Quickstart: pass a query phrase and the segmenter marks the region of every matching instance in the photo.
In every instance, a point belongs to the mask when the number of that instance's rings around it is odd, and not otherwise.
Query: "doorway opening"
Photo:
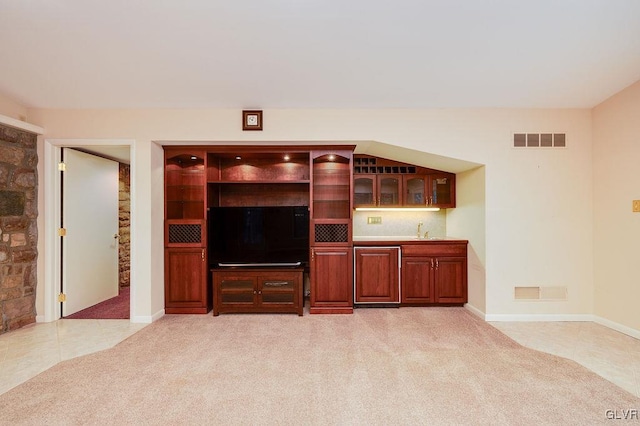
[[[48,235],[45,241],[44,312],[44,321],[54,321],[61,318],[129,319],[134,318],[135,282],[134,266],[130,261],[131,256],[130,243],[134,234],[133,217],[135,213],[131,188],[135,188],[135,174],[131,164],[134,140],[46,140],[45,145],[45,174],[49,180],[45,193],[45,229]],[[58,171],[64,157],[69,155],[82,156],[116,164],[113,179],[108,178],[116,191],[115,229],[101,226],[94,219],[92,213],[84,217],[63,204],[63,194],[66,186],[64,172]],[[113,252],[113,271],[111,293],[92,299],[95,303],[87,302],[87,306],[77,305],[72,309],[66,309],[69,298],[86,297],[85,291],[92,290],[96,280],[102,273],[94,270],[90,280],[83,277],[76,267],[85,252],[90,256],[96,247],[106,248],[107,244]],[[86,236],[81,232],[82,238],[78,238],[78,232],[73,229],[83,220],[88,228],[99,228],[108,236],[109,242],[102,241],[98,243],[87,240],[79,246],[72,247]],[[103,199],[102,183],[93,185],[98,200]],[[69,287],[69,279],[81,277],[75,289]],[[96,204],[93,202],[86,202],[76,194],[75,204]],[[69,240],[72,231],[76,238],[73,244]],[[93,167],[90,163],[87,170],[91,171]],[[66,303],[58,301],[67,297]],[[66,236],[58,236],[66,232]],[[89,274],[93,268],[89,266]]]

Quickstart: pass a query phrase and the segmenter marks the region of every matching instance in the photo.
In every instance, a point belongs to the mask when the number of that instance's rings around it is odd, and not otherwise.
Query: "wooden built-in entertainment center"
[[[302,314],[304,270],[309,272],[311,313],[349,313],[353,311],[352,280],[352,163],[354,146],[165,146],[165,313],[207,313],[214,306],[214,314],[225,312],[290,312]],[[300,266],[279,265],[219,266],[208,256],[208,209],[223,207],[262,207],[266,206],[298,206],[308,208],[308,250]]]
[[[353,145],[262,146],[165,146],[165,313],[206,314],[213,308],[213,314],[262,312],[303,314],[304,284],[308,276],[310,313],[352,313],[354,308],[354,248],[352,232],[353,208],[358,207],[455,207],[455,175],[366,155],[353,155]],[[378,242],[358,243],[355,281],[356,304],[375,302],[396,303],[402,305],[460,304],[466,303],[466,241],[398,241],[395,258]],[[380,246],[375,253],[367,246]],[[403,256],[402,265],[398,264],[398,255]]]

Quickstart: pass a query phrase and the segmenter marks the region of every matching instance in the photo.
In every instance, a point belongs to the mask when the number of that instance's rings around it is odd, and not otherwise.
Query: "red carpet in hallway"
[[[69,319],[129,319],[130,315],[130,287],[122,287],[120,291],[119,295],[95,305],[65,317]]]

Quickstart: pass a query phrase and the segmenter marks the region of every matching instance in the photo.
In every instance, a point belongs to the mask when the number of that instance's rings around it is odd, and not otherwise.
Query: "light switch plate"
[[[640,200],[633,200],[632,209],[633,212],[640,212]]]
[[[376,217],[371,216],[373,217],[367,217],[367,224],[382,224],[382,217],[378,216]]]

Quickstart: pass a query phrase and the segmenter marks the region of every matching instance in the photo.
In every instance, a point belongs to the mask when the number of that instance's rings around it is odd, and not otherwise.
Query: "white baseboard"
[[[463,306],[469,311],[483,320],[486,320],[486,317],[485,313],[481,311],[477,308],[473,306],[468,303],[467,303]]]
[[[489,322],[561,322],[565,321],[582,322],[594,322],[594,316],[590,314],[485,314],[485,320]]]
[[[150,316],[136,316],[132,317],[130,321],[133,323],[139,323],[148,324],[152,323],[156,321],[165,315],[165,313],[164,309],[161,309],[161,310]]]
[[[638,339],[640,339],[640,331],[604,318],[598,316],[594,316],[594,320],[593,321],[599,324],[614,330]]]

